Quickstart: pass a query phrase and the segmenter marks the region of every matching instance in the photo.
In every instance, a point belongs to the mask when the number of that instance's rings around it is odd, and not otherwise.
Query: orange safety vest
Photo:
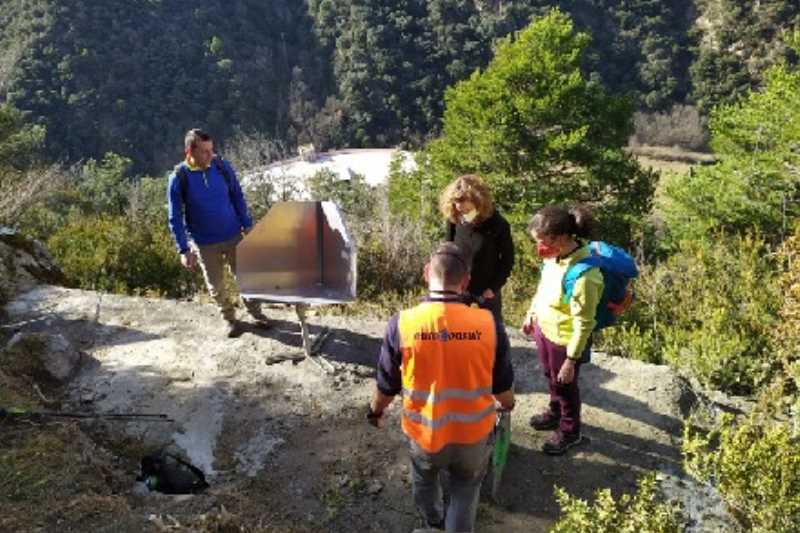
[[[495,421],[495,402],[492,394],[493,372],[497,340],[494,321],[490,312],[453,302],[424,302],[414,308],[400,312],[398,324],[402,362],[403,409],[402,426],[405,433],[427,452],[434,454],[450,443],[469,444],[478,442],[492,431]]]

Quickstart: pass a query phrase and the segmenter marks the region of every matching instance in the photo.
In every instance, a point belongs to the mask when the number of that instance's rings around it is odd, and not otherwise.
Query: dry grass
[[[128,505],[122,497],[113,495],[107,478],[112,475],[110,469],[110,456],[99,452],[93,444],[74,423],[36,424],[24,421],[0,422],[0,476],[0,531],[26,531],[61,523],[77,525],[100,515],[115,515],[127,509]]]
[[[714,154],[706,152],[695,152],[672,146],[663,146],[639,145],[637,146],[628,146],[627,151],[637,157],[646,157],[655,160],[670,162],[679,162],[691,165],[703,165],[715,163],[717,159]]]
[[[628,146],[627,151],[633,155],[642,166],[665,174],[686,174],[693,166],[714,164],[717,158],[712,154],[703,152],[693,152],[676,147],[662,146]]]

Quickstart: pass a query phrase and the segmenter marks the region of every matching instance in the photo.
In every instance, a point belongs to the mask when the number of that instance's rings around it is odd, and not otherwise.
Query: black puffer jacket
[[[447,233],[447,240],[455,243],[466,253],[471,253],[471,279],[468,289],[471,294],[480,295],[488,288],[498,293],[509,277],[514,263],[514,247],[508,222],[496,211],[486,220],[475,225],[462,223],[456,224],[448,222]]]

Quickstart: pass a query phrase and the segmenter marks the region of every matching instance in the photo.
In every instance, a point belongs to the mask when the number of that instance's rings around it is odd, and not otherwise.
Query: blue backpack
[[[599,241],[591,241],[589,245],[591,252],[590,256],[580,260],[567,270],[562,281],[563,295],[563,303],[567,304],[571,298],[576,281],[591,268],[598,267],[603,275],[604,283],[604,289],[596,313],[596,323],[595,330],[599,330],[615,324],[617,320],[630,306],[633,300],[632,280],[638,276],[638,270],[632,257],[625,251],[618,247]]]

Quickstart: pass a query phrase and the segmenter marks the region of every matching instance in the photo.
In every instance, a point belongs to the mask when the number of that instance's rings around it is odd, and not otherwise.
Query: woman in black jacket
[[[440,198],[440,209],[447,221],[447,240],[456,243],[471,263],[471,278],[467,289],[473,301],[477,301],[480,307],[489,309],[499,323],[503,324],[502,311],[501,290],[512,270],[514,259],[514,248],[509,224],[497,211],[492,195],[484,181],[478,175],[466,175],[457,178],[446,187]]]

